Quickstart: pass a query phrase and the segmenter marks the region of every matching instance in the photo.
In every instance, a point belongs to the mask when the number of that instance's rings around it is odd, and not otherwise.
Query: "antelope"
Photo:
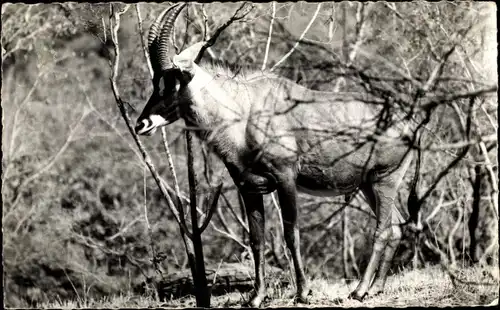
[[[380,126],[381,105],[355,99],[347,93],[323,92],[309,89],[277,75],[263,71],[235,74],[222,66],[208,62],[195,62],[204,42],[198,42],[175,55],[171,41],[175,20],[186,4],[182,3],[169,7],[160,14],[149,29],[148,46],[151,62],[154,69],[153,92],[137,121],[135,132],[140,135],[151,135],[160,127],[184,118],[187,127],[197,128],[196,133],[221,159],[239,190],[245,205],[250,231],[250,243],[255,263],[255,288],[249,301],[250,306],[259,307],[266,296],[264,277],[264,212],[263,195],[276,191],[281,208],[285,240],[293,261],[296,279],[298,301],[305,303],[310,292],[300,252],[297,203],[298,191],[317,196],[350,196],[360,189],[376,216],[377,222],[372,253],[361,281],[349,297],[362,301],[364,297],[382,292],[393,256],[402,236],[402,226],[408,218],[408,208],[397,208],[394,202],[397,191],[413,158],[413,153],[405,142],[413,130],[409,120],[400,117],[386,126]]]

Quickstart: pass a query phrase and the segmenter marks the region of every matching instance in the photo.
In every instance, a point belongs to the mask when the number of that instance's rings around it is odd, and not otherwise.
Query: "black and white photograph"
[[[2,224],[3,307],[8,308],[206,308],[329,307],[333,308],[499,306],[499,276],[497,3],[485,1],[332,2],[185,2],[7,2],[1,4]]]

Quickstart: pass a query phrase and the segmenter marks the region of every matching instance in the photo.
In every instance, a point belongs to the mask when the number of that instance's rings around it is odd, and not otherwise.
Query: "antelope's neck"
[[[239,83],[227,77],[211,74],[196,65],[194,77],[188,85],[191,115],[198,124],[197,125],[208,127],[217,126],[221,122],[235,122],[242,121],[248,117],[249,106],[249,100],[245,99],[243,93],[248,93],[241,89]]]

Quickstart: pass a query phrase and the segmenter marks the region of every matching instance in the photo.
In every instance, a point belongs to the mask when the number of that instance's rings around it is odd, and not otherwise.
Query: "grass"
[[[382,307],[435,306],[439,307],[450,306],[465,306],[488,305],[494,302],[498,303],[499,277],[498,267],[475,267],[455,270],[458,281],[453,284],[448,274],[439,267],[435,266],[417,270],[405,270],[388,278],[385,291],[380,295],[365,299],[363,302],[347,299],[348,294],[356,287],[358,280],[348,284],[340,282],[333,282],[326,279],[318,279],[311,281],[312,294],[308,305],[302,304],[295,304],[292,297],[294,290],[293,285],[282,287],[276,286],[268,288],[268,299],[264,302],[263,307],[285,307],[296,306],[319,307]],[[84,302],[70,301],[57,301],[42,305],[41,308],[135,308],[158,307],[179,308],[196,306],[194,297],[190,296],[178,299],[160,302],[151,297],[135,296],[127,296],[108,297],[100,300],[84,299]],[[232,292],[225,295],[212,297],[212,307],[240,307],[249,298],[249,293]]]

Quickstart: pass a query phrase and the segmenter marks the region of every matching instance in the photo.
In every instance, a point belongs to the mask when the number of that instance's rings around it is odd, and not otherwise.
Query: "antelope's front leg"
[[[250,169],[244,167],[242,164],[235,160],[230,158],[225,158],[224,161],[227,168],[233,180],[240,190],[248,193],[261,194],[268,194],[272,192],[276,189],[276,181],[272,174],[265,172],[262,173],[262,175],[253,173]]]
[[[277,192],[278,192],[282,215],[285,241],[291,253],[296,276],[297,292],[296,298],[298,302],[307,303],[307,297],[311,292],[305,275],[300,250],[300,241],[299,230],[297,220],[298,213],[297,206],[297,202],[296,176],[295,169],[291,166],[287,166],[276,173],[278,184]]]
[[[264,227],[265,223],[263,197],[259,194],[254,194],[242,191],[241,194],[244,202],[249,224],[250,236],[250,245],[253,253],[255,266],[255,290],[248,304],[250,307],[259,307],[266,296],[266,291],[264,279],[265,275],[265,271],[264,248],[265,244]]]

